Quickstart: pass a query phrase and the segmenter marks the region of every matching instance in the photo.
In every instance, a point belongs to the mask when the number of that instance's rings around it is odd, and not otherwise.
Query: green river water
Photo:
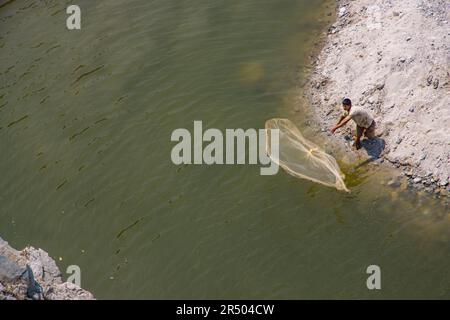
[[[29,244],[45,249],[54,257],[63,273],[69,265],[79,265],[82,272],[82,286],[103,298],[450,298],[450,217],[444,200],[384,185],[390,176],[380,169],[358,170],[349,175],[349,194],[294,178],[281,171],[275,176],[259,176],[259,166],[243,165],[217,166],[175,166],[170,159],[172,130],[179,128],[192,129],[194,120],[202,120],[205,128],[263,128],[265,120],[275,117],[288,117],[301,126],[302,113],[295,112],[299,87],[311,67],[310,56],[316,51],[315,44],[332,20],[334,1],[286,0],[103,0],[53,1],[0,1],[0,174],[0,236],[19,249]],[[82,30],[67,31],[65,7],[71,3],[81,6]],[[381,267],[383,289],[371,291],[366,288],[366,267],[373,263]]]

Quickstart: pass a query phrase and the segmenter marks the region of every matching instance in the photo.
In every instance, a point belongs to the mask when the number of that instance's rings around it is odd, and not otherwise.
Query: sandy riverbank
[[[357,0],[352,1],[338,1],[337,21],[330,27],[325,45],[317,59],[315,69],[308,82],[307,95],[315,120],[327,137],[346,150],[371,156],[373,149],[383,149],[374,156],[402,170],[412,184],[445,197],[449,194],[450,158],[450,0],[377,0]],[[365,150],[355,151],[351,148],[351,135],[355,125],[349,125],[332,136],[329,130],[337,121],[341,112],[341,101],[343,97],[351,98],[354,105],[366,108],[372,112],[377,123],[380,145],[375,147],[366,142]]]
[[[55,262],[45,251],[28,246],[23,251],[18,251],[11,247],[7,242],[0,238],[0,300],[43,300],[89,300],[94,299],[93,295],[89,292],[71,283],[62,281],[62,275]],[[31,270],[32,275],[28,274]]]

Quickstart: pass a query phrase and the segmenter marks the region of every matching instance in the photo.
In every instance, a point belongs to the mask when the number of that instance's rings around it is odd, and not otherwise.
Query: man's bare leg
[[[366,129],[358,126],[357,125],[356,132],[355,142],[354,144],[356,149],[359,150],[361,148],[361,144],[360,140],[365,130]]]
[[[370,127],[365,130],[364,134],[367,138],[371,140],[375,138],[376,137],[375,132],[375,121]]]

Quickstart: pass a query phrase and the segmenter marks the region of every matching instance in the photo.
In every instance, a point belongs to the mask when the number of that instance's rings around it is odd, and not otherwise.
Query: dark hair
[[[345,98],[344,100],[343,98],[342,104],[346,106],[351,106],[352,103],[350,99],[349,98]]]

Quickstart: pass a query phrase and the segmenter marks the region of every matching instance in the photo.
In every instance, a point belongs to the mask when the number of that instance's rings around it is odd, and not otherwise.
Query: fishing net
[[[266,133],[266,152],[271,159],[290,174],[296,177],[308,180],[349,192],[344,182],[344,177],[335,159],[330,155],[326,153],[313,143],[304,138],[297,127],[290,121],[286,119],[272,119],[267,121],[265,125]],[[274,129],[279,129],[279,136],[278,155],[272,145],[271,134]]]

